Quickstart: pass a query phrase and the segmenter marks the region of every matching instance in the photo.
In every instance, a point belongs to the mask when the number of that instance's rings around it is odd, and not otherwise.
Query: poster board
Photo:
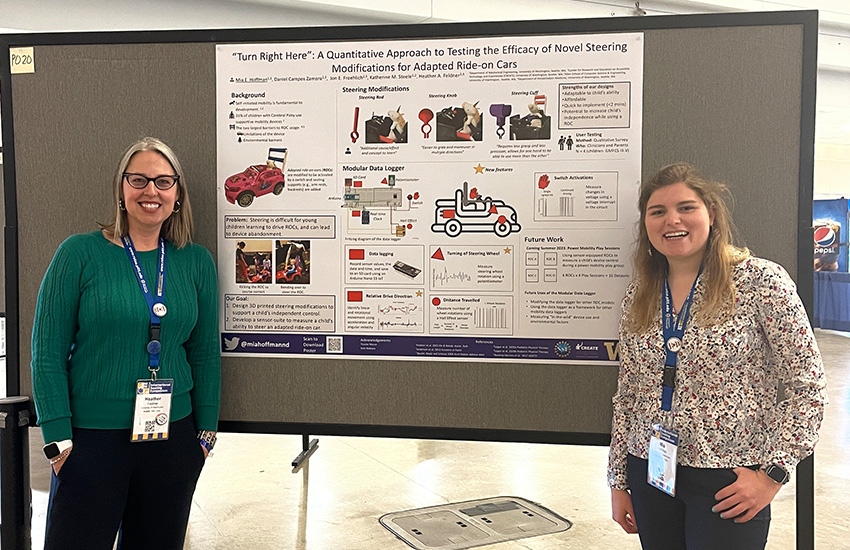
[[[640,180],[643,91],[643,32],[372,41],[346,41],[216,45],[218,254],[222,347],[225,357],[313,358],[501,362],[521,361],[559,364],[616,363],[619,302],[631,277],[630,257]]]
[[[6,229],[6,303],[9,332],[10,387],[29,395],[29,337],[39,283],[57,245],[70,234],[95,229],[94,221],[108,219],[111,171],[124,146],[142,135],[156,135],[173,146],[189,175],[199,243],[217,250],[215,44],[303,41],[403,40],[416,38],[638,32],[644,35],[642,178],[671,161],[687,160],[703,168],[706,175],[729,182],[736,199],[735,217],[745,243],[759,255],[782,263],[796,279],[804,302],[811,303],[811,209],[817,17],[815,12],[409,26],[55,35],[7,35],[0,40],[4,47],[34,46],[34,73],[11,76],[4,65],[2,88]],[[617,365],[520,362],[350,360],[225,357],[223,361],[222,429],[240,431],[481,439],[606,444]]]

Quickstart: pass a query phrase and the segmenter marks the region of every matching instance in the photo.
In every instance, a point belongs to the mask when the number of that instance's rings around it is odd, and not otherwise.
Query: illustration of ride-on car
[[[435,222],[431,227],[432,232],[444,232],[450,237],[456,237],[463,232],[492,232],[501,237],[505,237],[513,232],[521,230],[514,208],[504,203],[504,201],[478,195],[476,187],[467,192],[468,183],[464,182],[463,189],[456,190],[454,199],[438,199],[435,203]]]
[[[286,163],[287,153],[287,148],[270,148],[266,163],[249,166],[242,172],[228,177],[225,182],[225,195],[227,200],[242,207],[247,207],[252,204],[254,198],[271,193],[278,195],[282,193],[285,185],[284,168]],[[281,162],[280,168],[275,162]]]

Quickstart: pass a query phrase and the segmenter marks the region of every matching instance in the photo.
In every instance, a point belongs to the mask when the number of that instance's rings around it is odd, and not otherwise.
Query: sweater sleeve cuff
[[[611,489],[628,490],[629,486],[626,472],[617,469],[613,469],[608,471],[608,484]]]
[[[218,417],[218,407],[205,406],[203,407],[195,407],[193,410],[196,426],[198,430],[217,431]]]
[[[70,417],[64,417],[49,421],[40,423],[43,438],[45,443],[49,443],[68,439],[72,439],[72,427]]]

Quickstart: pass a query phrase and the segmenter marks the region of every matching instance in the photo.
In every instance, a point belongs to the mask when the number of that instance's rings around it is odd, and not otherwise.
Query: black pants
[[[627,465],[628,479],[635,516],[642,547],[647,550],[763,550],[766,545],[770,521],[770,505],[766,507],[747,523],[740,523],[722,519],[710,509],[717,503],[714,496],[720,489],[732,483],[738,478],[731,469],[704,469],[679,466],[677,470],[676,496],[672,497],[647,483],[647,460],[629,455]]]
[[[52,476],[47,516],[45,550],[111,550],[120,527],[122,550],[177,550],[183,548],[193,493],[204,462],[203,450],[198,441],[192,415],[171,424],[168,440],[130,443],[130,430],[74,429],[72,451],[58,474]]]

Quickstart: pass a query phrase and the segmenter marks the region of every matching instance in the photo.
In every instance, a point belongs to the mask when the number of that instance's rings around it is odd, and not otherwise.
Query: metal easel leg
[[[305,461],[313,454],[318,447],[318,439],[309,440],[309,434],[302,434],[302,452],[292,461],[293,471],[297,470],[302,464]]]

